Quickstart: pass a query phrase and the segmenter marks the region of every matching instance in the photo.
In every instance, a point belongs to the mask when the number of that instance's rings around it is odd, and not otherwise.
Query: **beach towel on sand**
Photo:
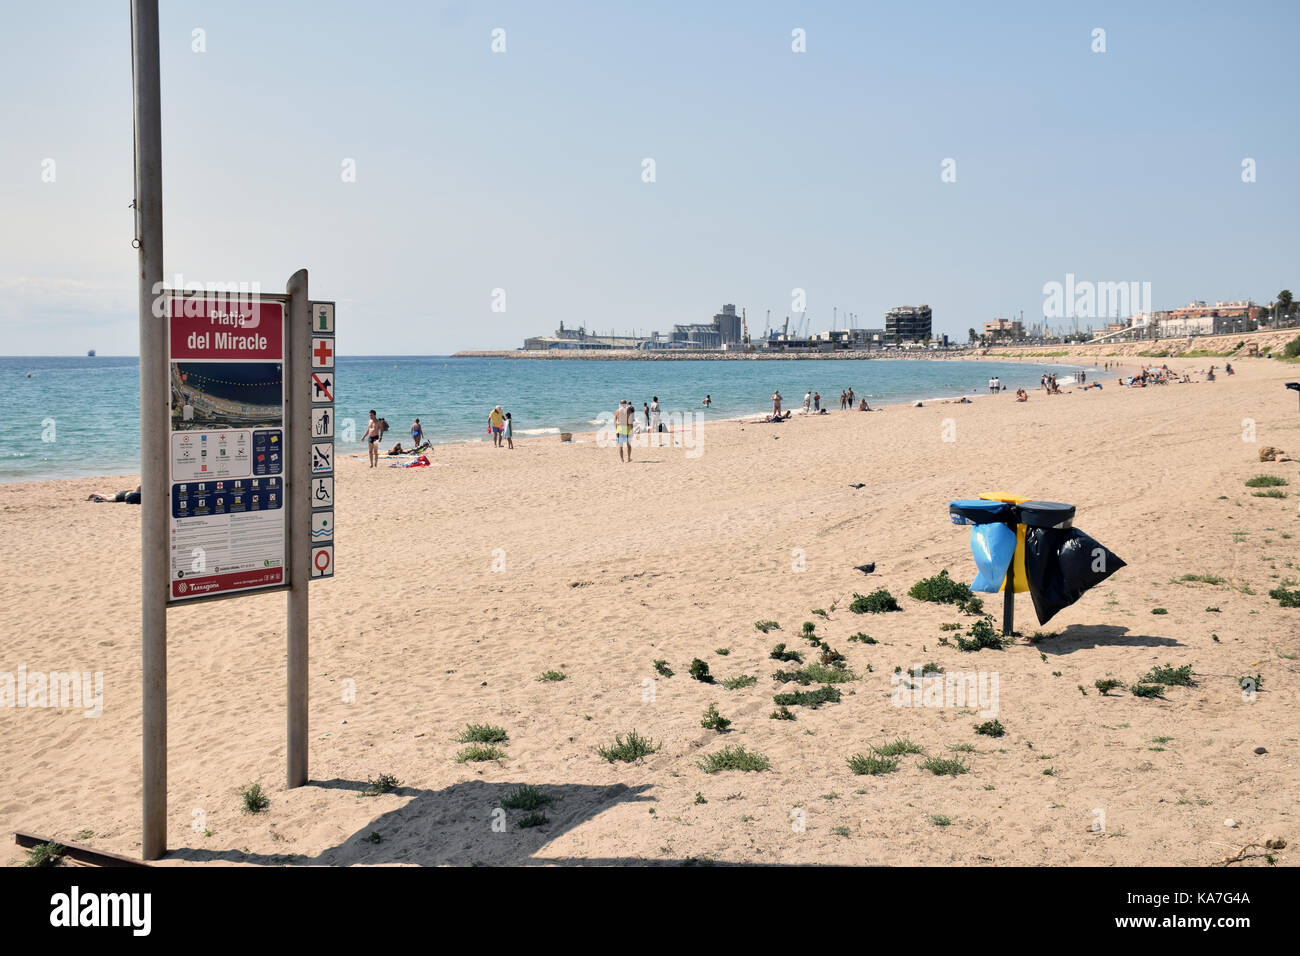
[[[430,463],[427,457],[423,454],[405,463],[393,463],[389,467],[398,468],[429,467]]]

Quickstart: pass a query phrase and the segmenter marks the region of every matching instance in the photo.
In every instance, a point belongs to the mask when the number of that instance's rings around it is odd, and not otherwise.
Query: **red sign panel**
[[[170,299],[170,357],[174,360],[193,359],[251,361],[280,361],[283,356],[283,333],[284,303],[269,302],[233,295],[209,299],[175,297]]]
[[[210,593],[220,593],[272,586],[283,583],[283,567],[274,567],[196,577],[192,580],[181,579],[172,581],[172,594],[173,598],[200,597]]]

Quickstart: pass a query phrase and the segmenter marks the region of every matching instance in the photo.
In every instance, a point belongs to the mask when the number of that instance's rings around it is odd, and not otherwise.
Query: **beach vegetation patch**
[[[939,574],[917,582],[908,591],[909,596],[916,600],[934,603],[963,605],[974,596],[970,587],[963,583],[953,580],[945,568]]]
[[[1111,678],[1103,678],[1095,681],[1094,685],[1099,692],[1104,696],[1108,695],[1109,691],[1120,688],[1124,686],[1123,682],[1117,679]]]
[[[64,846],[53,841],[49,841],[35,846],[27,851],[27,859],[22,866],[29,867],[50,867],[57,866],[66,850]]]
[[[506,741],[508,736],[506,731],[502,728],[491,724],[468,724],[465,729],[454,739],[459,743],[500,743]]]
[[[269,805],[269,797],[259,783],[253,783],[244,787],[241,791],[242,812],[254,814],[264,811]]]
[[[624,737],[616,735],[614,745],[598,747],[597,753],[603,758],[612,763],[616,761],[627,762],[633,762],[659,750],[660,745],[641,735],[634,729]]]
[[[1226,583],[1226,579],[1218,575],[1207,573],[1191,573],[1183,575],[1177,579],[1177,583],[1203,583],[1213,585],[1220,585]]]
[[[993,737],[1001,737],[1005,735],[1005,728],[998,720],[994,719],[975,726],[975,732],[978,734]]]
[[[1163,697],[1163,687],[1160,685],[1146,684],[1133,684],[1130,689],[1132,694],[1137,697],[1150,699]]]
[[[674,673],[666,660],[661,659],[653,661],[653,665],[656,672],[662,676],[667,677],[671,677]]]
[[[962,774],[968,773],[970,768],[961,758],[949,758],[932,756],[927,758],[920,764],[921,770],[926,770],[937,776],[944,775],[956,776]]]
[[[882,587],[865,596],[855,592],[853,600],[850,606],[850,611],[857,614],[894,612],[902,610],[897,601],[888,590]]]
[[[730,652],[730,648],[717,648],[714,652],[720,656],[729,656]]]
[[[796,715],[785,706],[781,706],[769,715],[770,719],[783,720],[796,720]]]
[[[757,621],[754,625],[755,629],[763,633],[767,633],[771,630],[781,630],[779,623],[774,621]]]
[[[368,780],[367,785],[361,792],[361,796],[372,797],[388,793],[400,786],[400,780],[392,774],[380,774],[379,776]]]
[[[875,645],[879,643],[876,639],[862,632],[859,632],[847,638],[849,642],[857,642],[869,645]]]
[[[727,690],[735,690],[754,685],[757,681],[757,677],[752,675],[739,675],[739,676],[723,679],[718,682]]]
[[[534,811],[525,816],[518,821],[516,825],[520,829],[532,828],[544,825],[549,822],[544,813]]]
[[[770,769],[770,761],[764,756],[756,752],[747,751],[744,746],[727,746],[722,750],[708,755],[699,761],[699,768],[709,774],[725,771],[760,772]]]
[[[780,643],[773,648],[770,654],[770,658],[784,662],[790,662],[803,663],[803,654],[798,651],[787,651],[785,643]]]
[[[556,670],[547,670],[536,679],[541,682],[558,682],[567,679],[567,675],[560,671]]]
[[[691,677],[696,680],[705,683],[714,683],[714,678],[710,673],[708,664],[699,658],[693,659],[689,668],[689,672]]]
[[[1289,493],[1276,488],[1272,488],[1265,490],[1252,492],[1252,496],[1279,499],[1287,498]]]
[[[1174,667],[1170,665],[1160,665],[1154,668],[1139,680],[1141,684],[1159,684],[1169,686],[1195,686],[1195,682],[1191,677],[1192,665],[1188,664],[1181,667]]]
[[[884,756],[875,752],[865,754],[859,753],[848,758],[848,766],[855,775],[880,775],[897,771],[899,763],[899,758]]]
[[[928,818],[931,824],[938,827],[946,827],[951,825],[951,819],[945,815],[939,814],[931,814]]]
[[[964,637],[960,635],[955,636],[955,641],[960,651],[974,652],[985,648],[1001,650],[1005,643],[1011,642],[1011,637],[1005,640],[996,633],[991,616],[987,615],[972,623]]]
[[[880,746],[873,746],[871,750],[882,756],[891,757],[924,753],[924,748],[907,737],[899,737]]]
[[[722,733],[726,732],[733,721],[722,716],[718,711],[715,703],[711,703],[703,716],[701,723],[702,727]]]
[[[785,693],[774,695],[774,703],[780,706],[804,706],[815,710],[824,703],[835,703],[841,701],[841,692],[833,686],[826,686],[813,691]]]
[[[1284,587],[1279,587],[1270,590],[1268,593],[1270,598],[1278,601],[1280,607],[1300,607],[1300,589],[1296,590],[1289,590]]]
[[[456,763],[497,761],[506,757],[505,751],[494,745],[473,744],[461,749],[455,757]]]
[[[1290,482],[1286,478],[1281,476],[1268,474],[1260,474],[1245,481],[1245,486],[1253,488],[1262,488],[1287,486]]]
[[[812,614],[817,615],[825,619],[829,620],[828,612],[824,609],[813,609],[811,612]]]
[[[1151,613],[1154,615],[1166,615],[1168,612],[1166,608],[1160,607],[1155,607],[1157,608],[1152,608]]]
[[[555,798],[546,794],[538,788],[533,786],[524,784],[507,793],[501,798],[499,805],[505,809],[533,811],[554,803]]]

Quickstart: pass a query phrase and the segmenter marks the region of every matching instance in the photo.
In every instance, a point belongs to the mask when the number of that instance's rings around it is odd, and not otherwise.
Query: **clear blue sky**
[[[1150,282],[1156,309],[1202,299],[1268,298],[1300,285],[1297,3],[752,3],[166,2],[161,6],[166,270],[192,281],[253,282],[278,292],[295,268],[309,267],[314,296],[338,300],[339,349],[346,353],[443,353],[471,347],[510,348],[559,324],[641,331],[708,319],[726,301],[746,308],[755,333],[768,309],[783,320],[795,287],[806,289],[813,327],[830,328],[833,306],[876,328],[892,305],[930,303],[937,330],[960,336],[996,315],[1041,316],[1044,283],[1066,279]],[[7,354],[134,354],[137,348],[128,3],[124,2],[10,4],[0,40],[0,352]],[[806,30],[807,53],[791,52],[792,29]],[[957,182],[941,183],[941,162],[956,159]],[[506,53],[491,52],[492,29],[506,30]],[[641,182],[643,158],[655,159],[657,182]],[[1241,182],[1245,157],[1257,161],[1257,182]],[[492,289],[506,289],[506,312],[492,312]],[[1096,27],[1106,30],[1106,53],[1091,52]],[[205,30],[206,53],[191,51],[193,29]],[[356,161],[356,183],[340,179],[346,158]],[[54,159],[55,182],[41,182],[43,160]]]

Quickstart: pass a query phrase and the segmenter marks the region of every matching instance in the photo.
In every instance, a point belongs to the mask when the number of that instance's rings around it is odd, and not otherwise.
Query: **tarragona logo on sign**
[[[242,360],[280,360],[283,355],[283,303],[216,299],[173,299],[171,303],[170,327],[171,359]]]

